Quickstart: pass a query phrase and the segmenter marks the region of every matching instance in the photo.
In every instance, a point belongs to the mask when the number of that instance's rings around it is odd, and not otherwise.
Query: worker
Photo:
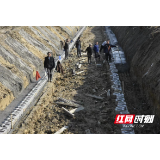
[[[88,46],[86,50],[88,58],[88,63],[91,63],[92,50],[92,44],[89,44],[89,48]]]
[[[108,62],[108,58],[111,63],[111,52],[110,54],[111,50],[111,47],[118,47],[114,45],[112,45],[108,42],[110,41],[108,39],[107,44],[104,45],[104,51],[107,62]]]
[[[80,36],[76,42],[77,54],[78,57],[81,57],[81,43]]]
[[[100,54],[103,48],[104,50],[104,45],[108,42],[104,41],[101,46],[100,50]]]
[[[56,68],[56,71],[63,74],[64,72],[63,73],[63,68],[59,60],[58,60]]]
[[[69,51],[69,41],[70,40],[66,39],[65,46],[64,45],[65,55],[65,59],[68,59]]]
[[[95,58],[95,59],[99,58],[100,61],[99,48],[98,42],[96,42],[96,44],[94,46]]]
[[[49,56],[45,57],[44,66],[45,70],[48,74],[48,83],[49,81],[52,82],[52,74],[54,67],[55,69],[55,64],[54,59],[51,54],[51,52],[48,52],[47,55]]]
[[[60,50],[63,50],[63,41],[60,41]]]

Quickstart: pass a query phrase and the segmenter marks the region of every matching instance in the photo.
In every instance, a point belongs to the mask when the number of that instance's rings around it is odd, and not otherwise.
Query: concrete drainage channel
[[[111,75],[110,76],[112,84],[111,89],[114,92],[112,93],[115,97],[116,96],[115,102],[116,106],[115,110],[116,112],[116,114],[129,114],[125,100],[123,90],[124,92],[123,86],[124,88],[123,82],[120,81],[119,76],[118,74],[119,70],[125,70],[127,66],[127,61],[126,63],[125,55],[122,49],[121,48],[117,50],[117,48],[111,48],[111,49],[113,56],[113,61],[110,63],[109,63]],[[121,126],[121,130],[122,134],[134,134],[133,125],[131,124],[127,124],[127,125],[122,124]],[[106,27],[106,32],[111,44],[117,45],[118,42],[116,38],[114,33],[111,31],[110,27]]]
[[[6,117],[6,119],[0,128],[0,134],[6,134],[10,132],[11,132],[12,128],[17,125],[18,121],[24,116],[26,112],[31,106],[31,104],[33,105],[35,104],[32,104],[34,99],[37,98],[38,95],[38,98],[43,89],[46,84],[47,80],[47,76],[45,75],[44,75],[34,88],[31,91],[17,107],[7,119]],[[78,37],[82,34],[86,27],[82,27],[79,32],[75,35],[75,38],[74,38],[72,43],[69,46],[69,50],[71,50],[73,48]],[[63,53],[61,55],[61,62],[64,59],[65,55],[64,50]],[[58,55],[55,59],[55,63],[57,63],[58,59]]]

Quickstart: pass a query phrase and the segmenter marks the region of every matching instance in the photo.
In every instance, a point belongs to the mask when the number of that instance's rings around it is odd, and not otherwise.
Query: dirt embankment
[[[159,81],[160,75],[160,56],[159,52],[160,48],[159,41],[160,43],[159,37],[160,39],[160,27],[120,27],[116,26],[118,27],[111,27],[112,30],[115,34],[117,38],[119,43],[125,52],[126,57],[128,61],[130,64],[130,72],[133,80],[137,81],[141,89],[140,90],[141,94],[145,96],[151,107],[152,105],[152,113],[149,114],[155,114],[156,116],[160,116],[160,97],[159,99],[160,91],[160,79]]]
[[[57,27],[49,26],[33,26],[35,27],[29,26],[24,26],[20,27],[12,26],[1,26],[0,29],[0,85],[2,88],[0,91],[0,110],[4,110],[12,101],[15,98],[27,87],[29,83],[35,81],[35,75],[37,70],[42,72],[43,68],[43,64],[44,58],[47,54],[48,51],[52,52],[54,57],[59,53],[60,45],[60,40],[64,41],[67,37],[68,38],[72,39],[73,35],[77,32],[78,27],[69,27],[61,26]]]

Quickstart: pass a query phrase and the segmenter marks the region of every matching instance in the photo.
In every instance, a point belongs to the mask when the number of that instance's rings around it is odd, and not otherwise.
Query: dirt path
[[[89,133],[96,134],[117,133],[121,133],[118,125],[114,125],[115,114],[114,111],[115,107],[111,100],[107,96],[106,90],[110,89],[110,83],[108,78],[109,74],[105,65],[101,67],[96,67],[94,58],[92,56],[92,64],[89,65],[87,62],[87,57],[84,53],[81,58],[78,59],[76,55],[76,48],[71,53],[69,59],[63,62],[63,66],[65,69],[65,73],[66,74],[62,75],[56,72],[53,81],[53,83],[49,83],[45,90],[43,95],[26,120],[22,122],[21,126],[13,133],[32,133],[43,134],[45,133],[52,134],[60,129],[65,126],[70,126],[64,133],[71,134],[78,134]],[[103,27],[88,27],[81,38],[82,44],[82,50],[84,50],[88,47],[89,43],[94,44],[97,40],[101,44],[104,40],[104,36]],[[74,100],[79,101],[83,104],[84,110],[77,112],[74,117],[68,116],[63,110],[61,105],[55,104],[59,97],[64,98],[70,100]],[[78,75],[72,76],[69,71],[74,68],[76,63],[80,61],[82,65],[80,69],[76,69],[76,72],[85,71]],[[105,98],[103,100],[99,100],[86,96],[86,94],[90,94],[98,96],[100,95]],[[75,108],[65,106],[65,108],[70,111]],[[102,61],[97,63],[102,64]]]

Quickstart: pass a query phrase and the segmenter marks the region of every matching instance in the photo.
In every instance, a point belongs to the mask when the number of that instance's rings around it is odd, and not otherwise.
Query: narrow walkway
[[[30,92],[36,85],[38,82],[39,81],[35,82],[37,81],[33,82],[31,82],[20,94],[17,98],[10,103],[2,112],[0,109],[0,126],[2,125],[6,118],[10,116],[11,114],[15,109]],[[42,77],[44,76],[44,72],[42,70],[40,73],[41,78]]]

